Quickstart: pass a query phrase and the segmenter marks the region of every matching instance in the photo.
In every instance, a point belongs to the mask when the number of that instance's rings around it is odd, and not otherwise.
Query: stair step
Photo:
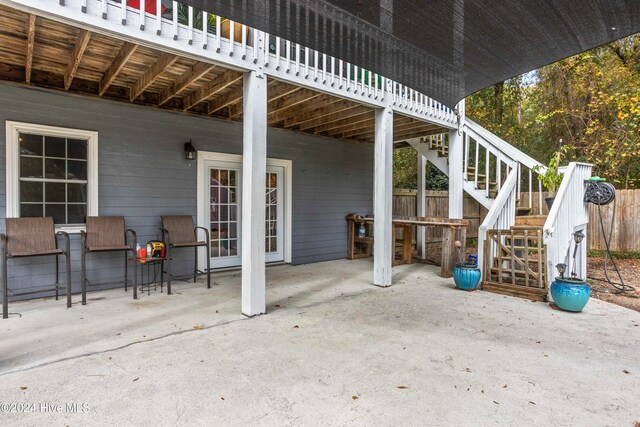
[[[515,219],[515,226],[533,226],[540,227],[544,226],[547,216],[545,215],[528,215],[524,216],[517,216]]]
[[[520,207],[516,207],[516,216],[526,216],[531,213],[531,208],[527,206],[518,206]]]

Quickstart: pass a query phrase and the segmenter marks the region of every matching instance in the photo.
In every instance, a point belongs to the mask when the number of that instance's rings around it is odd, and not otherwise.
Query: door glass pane
[[[277,196],[278,174],[274,172],[267,172],[266,177],[266,195],[265,200],[266,204],[265,209],[265,249],[267,253],[273,253],[278,251],[277,244],[277,225],[278,220],[277,215]]]
[[[237,189],[238,171],[234,169],[216,168],[210,168],[210,200],[211,254],[212,258],[234,257],[238,255],[238,244],[237,240],[238,228],[237,218],[238,206]]]

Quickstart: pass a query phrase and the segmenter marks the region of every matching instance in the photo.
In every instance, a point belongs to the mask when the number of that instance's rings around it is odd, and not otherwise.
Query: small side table
[[[168,258],[164,257],[148,257],[146,258],[130,258],[129,261],[134,261],[141,266],[141,282],[134,281],[133,292],[133,298],[138,300],[137,290],[138,292],[138,284],[143,292],[145,286],[149,295],[151,285],[157,286],[158,284],[156,280],[158,273],[160,274],[160,282],[161,292],[163,291],[164,275],[164,261]],[[147,277],[147,281],[145,281],[145,267],[146,265]],[[151,272],[151,267],[153,267],[153,278]],[[134,272],[137,276],[137,267]]]

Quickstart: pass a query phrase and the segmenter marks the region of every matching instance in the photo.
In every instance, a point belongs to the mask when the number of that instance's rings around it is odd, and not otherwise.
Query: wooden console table
[[[443,233],[440,276],[447,278],[452,276],[452,270],[456,263],[464,261],[466,249],[466,231],[469,221],[462,219],[455,219],[436,217],[405,217],[393,216],[393,266],[412,263],[413,226],[442,227]],[[363,217],[359,218],[348,218],[348,259],[354,259],[366,257],[371,255],[374,238],[372,233],[374,218],[370,217]],[[396,259],[395,255],[395,247],[396,243],[395,236],[397,228],[403,228],[403,236],[401,240],[402,248],[402,258]],[[366,232],[364,237],[358,237],[358,231],[360,224],[364,224]]]

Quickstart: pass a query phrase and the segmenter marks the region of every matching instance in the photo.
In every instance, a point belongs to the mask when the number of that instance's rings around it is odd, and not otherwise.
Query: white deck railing
[[[556,274],[555,264],[564,263],[568,266],[567,277],[573,268],[573,254],[575,247],[573,232],[582,231],[585,236],[578,248],[576,255],[576,262],[575,271],[580,278],[586,279],[586,260],[588,212],[588,205],[583,201],[584,193],[584,181],[591,177],[592,165],[583,163],[571,162],[565,172],[563,179],[543,228],[544,241],[547,246],[547,268],[549,283],[553,281]]]
[[[252,70],[259,71],[281,80],[376,107],[381,107],[390,104],[395,111],[419,119],[442,125],[451,129],[458,126],[458,117],[454,111],[419,92],[365,69],[281,38],[229,21],[229,35],[221,33],[225,18],[206,13],[176,1],[162,13],[162,1],[156,0],[155,14],[145,10],[145,1],[140,1],[140,8],[127,7],[126,1],[100,0],[0,0],[0,4],[5,4],[28,11],[39,10],[41,14],[110,35],[118,34],[122,38],[158,49],[177,53],[196,59],[218,63],[246,71]],[[234,29],[239,25],[240,36],[236,37]]]

